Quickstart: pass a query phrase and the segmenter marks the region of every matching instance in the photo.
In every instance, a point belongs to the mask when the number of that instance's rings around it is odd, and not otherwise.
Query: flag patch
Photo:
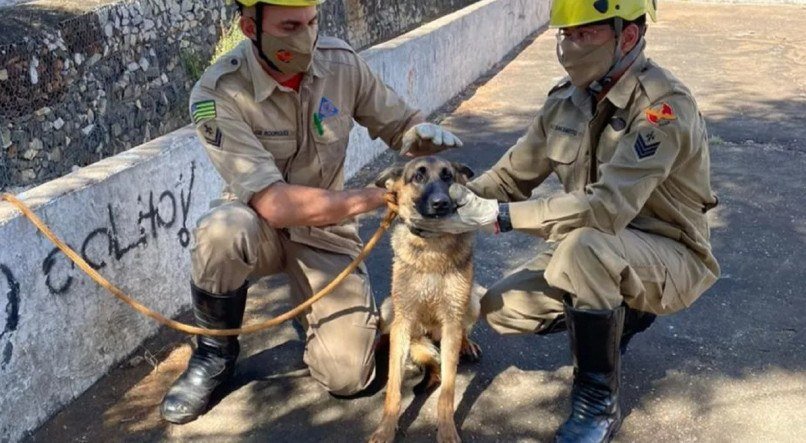
[[[645,137],[640,133],[635,143],[634,147],[637,157],[639,161],[651,157],[655,155],[661,143],[662,142],[655,142],[655,137],[654,133],[651,133]]]
[[[216,118],[217,115],[215,101],[210,100],[194,103],[191,107],[191,112],[194,123],[197,124],[205,120]]]

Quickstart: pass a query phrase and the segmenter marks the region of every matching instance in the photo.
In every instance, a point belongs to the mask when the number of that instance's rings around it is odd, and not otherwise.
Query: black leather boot
[[[572,393],[572,411],[568,420],[560,427],[555,436],[555,442],[609,442],[618,430],[622,420],[622,414],[619,404],[619,395],[621,364],[620,343],[624,327],[625,307],[620,307],[611,311],[588,311],[574,309],[566,304],[565,308],[566,318],[574,361],[574,379]]]
[[[622,355],[627,351],[628,344],[633,337],[649,328],[653,324],[657,317],[656,315],[648,312],[640,311],[626,306],[624,325],[624,331],[621,338],[620,351]]]
[[[626,312],[625,313],[624,328],[621,340],[620,351],[622,355],[626,353],[630,340],[636,335],[646,330],[653,324],[657,317],[655,314],[647,312],[636,310],[625,305]],[[544,329],[537,333],[537,335],[549,335],[567,330],[565,319],[565,315],[561,315],[556,318]]]
[[[186,370],[168,391],[161,405],[161,415],[167,421],[178,424],[183,424],[194,420],[206,410],[211,395],[215,389],[232,374],[240,349],[237,336],[221,337],[198,336],[196,349],[191,357]],[[206,292],[191,284],[192,298],[197,325],[207,329],[233,329],[241,327],[246,302],[247,284],[236,290],[223,294],[217,295]]]

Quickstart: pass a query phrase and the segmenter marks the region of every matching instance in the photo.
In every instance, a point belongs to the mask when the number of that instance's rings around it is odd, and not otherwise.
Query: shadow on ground
[[[691,83],[715,136],[711,147],[714,185],[722,204],[711,213],[713,245],[724,271],[721,280],[686,312],[659,319],[651,329],[635,338],[624,360],[623,403],[627,417],[618,440],[634,442],[681,441],[798,441],[806,430],[802,412],[806,407],[806,345],[802,283],[806,280],[806,207],[803,203],[804,131],[800,119],[806,109],[797,85],[777,98],[733,93],[710,87],[720,81],[720,73],[704,62],[693,68],[680,60],[692,53],[670,49],[697,44],[701,38],[686,29],[703,29],[701,9],[729,16],[734,7],[668,3],[665,14],[673,24],[649,30],[661,62],[686,67],[674,70]],[[184,367],[190,351],[186,343],[158,354],[161,345],[177,341],[173,335],[145,345],[160,360],[155,368],[141,362],[114,372],[34,435],[32,441],[69,440],[155,441],[163,440],[242,441],[359,441],[368,437],[380,419],[383,391],[350,400],[331,398],[310,378],[301,362],[302,342],[291,324],[247,339],[236,379],[226,387],[227,395],[203,418],[186,426],[164,426],[155,413],[162,394]],[[548,441],[567,414],[571,369],[566,335],[500,337],[483,324],[474,332],[485,353],[481,363],[461,367],[458,385],[456,418],[465,441]],[[501,72],[446,115],[445,124],[461,135],[467,147],[445,155],[481,172],[489,168],[524,131],[558,73],[553,58],[553,35],[541,36]],[[485,288],[533,257],[546,244],[522,234],[478,237],[475,255],[476,281]],[[408,379],[399,435],[405,441],[435,440],[435,395],[414,397],[410,390],[418,380]],[[250,323],[290,308],[282,279],[273,279],[254,288],[247,311]],[[389,292],[391,253],[386,238],[368,260],[375,297],[380,302]],[[354,187],[370,183],[380,170],[399,159],[387,152],[349,183]],[[361,218],[361,236],[367,239],[378,225],[380,214]],[[788,8],[768,8],[776,23],[789,23]],[[537,190],[541,196],[559,190],[555,180]],[[718,26],[743,28],[741,21],[724,20]],[[730,69],[751,69],[745,62]],[[802,75],[802,67],[787,67]]]

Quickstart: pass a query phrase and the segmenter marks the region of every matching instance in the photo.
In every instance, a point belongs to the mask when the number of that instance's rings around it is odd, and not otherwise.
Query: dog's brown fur
[[[435,157],[414,159],[403,167],[391,168],[383,172],[376,183],[396,193],[401,223],[393,231],[392,242],[394,257],[391,296],[384,302],[381,310],[382,328],[388,329],[390,337],[390,351],[389,374],[383,418],[369,442],[391,442],[394,438],[401,406],[401,388],[404,369],[408,356],[416,364],[424,368],[431,377],[425,382],[432,386],[441,382],[441,391],[438,403],[438,442],[460,442],[454,422],[455,381],[460,352],[478,359],[480,348],[467,338],[479,315],[479,300],[472,292],[473,273],[472,254],[473,234],[451,235],[447,234],[431,237],[424,237],[414,234],[406,221],[416,212],[426,186],[433,181],[466,183],[473,173],[469,168]],[[440,350],[433,343],[440,342]]]

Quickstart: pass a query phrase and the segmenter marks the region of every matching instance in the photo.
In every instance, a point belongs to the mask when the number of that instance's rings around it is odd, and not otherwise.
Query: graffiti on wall
[[[188,221],[192,201],[196,170],[196,163],[191,161],[189,177],[186,181],[184,174],[179,176],[179,188],[141,194],[137,197],[136,236],[126,237],[119,228],[120,209],[116,209],[111,203],[107,204],[103,224],[89,231],[78,246],[70,244],[90,266],[97,270],[105,269],[111,262],[119,262],[136,249],[149,247],[149,242],[156,241],[160,236],[175,233],[175,240],[180,247],[185,249],[189,246],[191,238]],[[0,369],[4,369],[11,359],[13,348],[10,338],[19,325],[20,299],[21,290],[19,281],[8,264],[0,263],[0,292],[0,307],[4,302],[5,308],[0,314],[2,328],[0,334]],[[47,287],[52,295],[63,295],[69,292],[81,272],[58,248],[53,248],[42,260],[41,273]]]
[[[19,284],[9,268],[0,263],[0,275],[5,282],[7,289],[5,296],[5,308],[2,314],[4,318],[4,326],[2,332],[0,332],[0,369],[4,369],[10,360],[13,350],[13,346],[10,340],[11,334],[16,330],[19,319],[19,311],[20,293]]]

